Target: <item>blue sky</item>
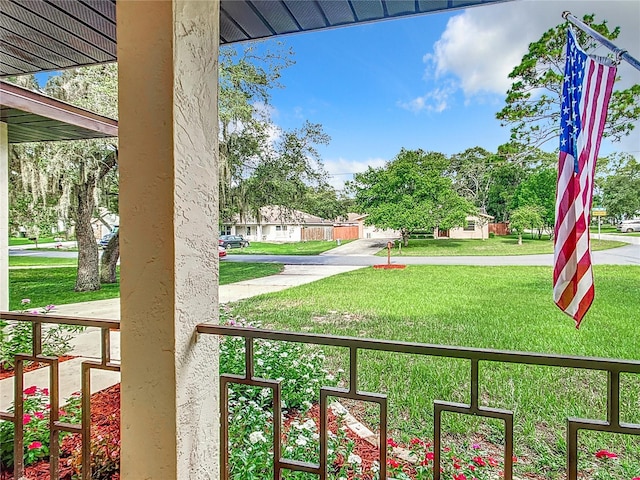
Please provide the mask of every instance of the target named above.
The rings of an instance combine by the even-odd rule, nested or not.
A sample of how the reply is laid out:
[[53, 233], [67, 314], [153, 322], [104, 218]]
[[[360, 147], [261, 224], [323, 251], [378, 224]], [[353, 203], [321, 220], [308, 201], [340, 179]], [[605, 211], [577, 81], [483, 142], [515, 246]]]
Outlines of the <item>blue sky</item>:
[[[275, 123], [286, 129], [299, 128], [305, 120], [321, 124], [332, 139], [330, 145], [319, 149], [333, 185], [338, 188], [355, 173], [363, 171], [369, 166], [378, 167], [394, 157], [402, 148], [419, 148], [453, 154], [478, 145], [492, 152], [509, 139], [509, 128], [500, 126], [494, 115], [504, 106], [505, 94], [511, 83], [507, 75], [520, 61], [530, 42], [536, 41], [548, 29], [562, 22], [561, 13], [567, 9], [580, 18], [585, 14], [596, 13], [596, 20], [607, 19], [610, 26], [621, 26], [622, 32], [616, 43], [636, 58], [640, 58], [640, 2], [636, 0], [517, 0], [498, 4], [282, 37], [278, 40], [294, 50], [295, 64], [284, 71], [281, 81], [285, 88], [272, 91], [271, 114]], [[606, 155], [615, 151], [630, 152], [640, 159], [640, 122], [632, 134], [617, 145], [604, 140], [600, 153]], [[640, 72], [623, 63], [618, 69], [622, 80], [615, 88], [627, 88], [633, 84], [640, 84]], [[545, 150], [556, 150], [557, 142], [546, 143]], [[38, 79], [43, 84], [49, 74], [40, 74]], [[273, 45], [273, 39], [263, 45]], [[604, 47], [599, 53], [606, 54]]]
[[[624, 31], [617, 42], [636, 57], [640, 57], [640, 1], [529, 1], [523, 0], [501, 4], [284, 37], [283, 44], [294, 49], [296, 63], [283, 72], [282, 83], [286, 88], [272, 92], [273, 120], [285, 129], [299, 127], [304, 120], [322, 124], [332, 140], [330, 145], [320, 149], [326, 168], [332, 176], [332, 183], [338, 187], [354, 173], [365, 169], [369, 165], [376, 167], [395, 156], [401, 148], [419, 148], [451, 154], [476, 146], [492, 151], [509, 139], [509, 128], [499, 126], [494, 114], [503, 107], [505, 93], [510, 84], [507, 75], [520, 61], [529, 43], [538, 39], [544, 31], [562, 21], [561, 12], [569, 8], [577, 17], [594, 12], [597, 19], [607, 18], [610, 25], [620, 25]], [[640, 125], [629, 138], [615, 147], [604, 141], [600, 154], [622, 151], [640, 154]], [[640, 73], [622, 65], [623, 87], [640, 82]], [[545, 149], [556, 149], [555, 142], [550, 142]]]

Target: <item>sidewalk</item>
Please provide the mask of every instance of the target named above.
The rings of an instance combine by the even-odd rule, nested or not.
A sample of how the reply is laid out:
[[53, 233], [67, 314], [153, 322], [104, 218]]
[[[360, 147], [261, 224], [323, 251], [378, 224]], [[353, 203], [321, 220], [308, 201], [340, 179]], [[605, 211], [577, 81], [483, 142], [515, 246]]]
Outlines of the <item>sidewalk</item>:
[[[240, 282], [219, 287], [219, 303], [227, 303], [308, 283], [338, 274], [363, 268], [359, 266], [325, 266], [286, 265], [280, 274]], [[81, 389], [81, 364], [84, 359], [100, 359], [101, 332], [98, 328], [89, 328], [72, 340], [73, 349], [70, 354], [80, 357], [59, 364], [59, 377], [60, 397], [62, 402]], [[69, 316], [111, 319], [120, 319], [120, 300], [112, 299], [57, 306], [52, 313], [59, 316]], [[94, 393], [119, 382], [121, 375], [117, 372], [94, 370], [91, 377], [91, 391]], [[49, 366], [24, 374], [24, 388], [34, 385], [40, 388], [49, 388]], [[13, 402], [13, 378], [0, 380], [0, 410], [6, 411]], [[111, 332], [111, 357], [113, 361], [120, 362], [120, 332]]]

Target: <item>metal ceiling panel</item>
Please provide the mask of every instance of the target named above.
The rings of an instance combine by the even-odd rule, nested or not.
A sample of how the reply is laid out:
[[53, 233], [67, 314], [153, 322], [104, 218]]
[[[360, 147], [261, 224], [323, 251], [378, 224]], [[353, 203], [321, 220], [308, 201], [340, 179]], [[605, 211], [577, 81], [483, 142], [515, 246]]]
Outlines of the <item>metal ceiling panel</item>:
[[[2, 56], [0, 60], [0, 77], [9, 75], [61, 69], [91, 64], [116, 61], [116, 0], [0, 0], [0, 44]], [[221, 44], [241, 42], [285, 34], [301, 32], [439, 11], [448, 9], [495, 3], [512, 0], [221, 0], [220, 30]]]
[[117, 121], [85, 110], [12, 84], [0, 82], [0, 122], [7, 123], [9, 143], [18, 143], [38, 141], [53, 141], [116, 137], [118, 132]]

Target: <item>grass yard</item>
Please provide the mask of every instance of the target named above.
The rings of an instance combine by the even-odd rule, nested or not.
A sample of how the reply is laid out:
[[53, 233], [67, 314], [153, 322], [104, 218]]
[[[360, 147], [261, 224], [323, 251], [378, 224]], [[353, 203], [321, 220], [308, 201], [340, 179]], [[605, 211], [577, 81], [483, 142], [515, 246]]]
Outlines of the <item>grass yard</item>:
[[[574, 328], [574, 321], [555, 308], [551, 296], [551, 267], [410, 266], [405, 270], [382, 271], [368, 268], [237, 303], [231, 314], [257, 321], [267, 328], [437, 344], [640, 360], [639, 338], [640, 302], [638, 291], [640, 268], [632, 266], [595, 266], [596, 298], [579, 331]], [[513, 410], [515, 414], [515, 441], [518, 455], [524, 459], [516, 464], [516, 474], [522, 477], [531, 472], [552, 479], [564, 478], [566, 416], [605, 419], [606, 381], [605, 374], [556, 368], [482, 363], [480, 367], [480, 396], [483, 405]], [[359, 390], [386, 393], [389, 397], [389, 417], [393, 435], [406, 441], [414, 435], [432, 437], [433, 399], [467, 403], [469, 399], [469, 365], [467, 361], [397, 354], [365, 352], [360, 354]], [[627, 479], [640, 475], [640, 437], [590, 433], [580, 433], [580, 467], [588, 470], [595, 462], [594, 452], [605, 448], [619, 455], [610, 472], [591, 473], [584, 478]], [[443, 426], [453, 439], [471, 439], [475, 434], [500, 444], [504, 436], [502, 424], [453, 414], [443, 416]], [[622, 375], [622, 421], [640, 424], [640, 376]], [[326, 352], [332, 368], [347, 368], [348, 351], [328, 347]], [[375, 428], [378, 409], [361, 408], [366, 423]]]
[[[119, 297], [119, 283], [108, 285], [102, 285], [101, 290], [94, 292], [74, 292], [76, 273], [76, 267], [63, 267], [57, 268], [40, 268], [14, 269], [9, 271], [10, 295], [10, 310], [21, 310], [21, 299], [30, 298], [32, 306], [43, 306], [49, 304], [57, 305], [115, 298]], [[283, 270], [283, 264], [265, 263], [230, 263], [220, 262], [220, 285], [224, 285], [254, 278], [258, 278], [276, 274]], [[42, 262], [43, 258], [30, 257], [32, 261]], [[63, 261], [76, 259], [55, 259], [49, 258], [46, 260], [54, 260]], [[29, 257], [9, 257], [13, 259], [25, 259]]]
[[54, 267], [57, 266], [77, 266], [77, 258], [42, 257], [26, 256], [9, 256], [9, 267], [27, 267], [50, 266]]
[[[553, 242], [547, 238], [539, 239], [532, 239], [528, 233], [523, 238], [523, 245], [517, 245], [517, 236], [513, 235], [505, 236], [497, 236], [485, 240], [455, 239], [420, 239], [410, 240], [408, 246], [402, 246], [400, 253], [397, 247], [392, 250], [392, 256], [493, 256], [525, 255], [540, 254], [553, 254]], [[625, 242], [598, 240], [592, 236], [591, 241], [592, 250], [603, 250], [623, 246]], [[385, 248], [376, 255], [381, 256], [388, 255]]]
[[[278, 243], [256, 242], [252, 242], [250, 246], [245, 248], [230, 248], [226, 250], [230, 254], [279, 255], [316, 255], [337, 247], [337, 243], [333, 241], [309, 241], [305, 242]], [[341, 241], [342, 244], [348, 243], [348, 241]]]
[[[33, 245], [36, 243], [28, 238], [16, 237], [9, 237], [9, 246]], [[38, 240], [38, 244], [47, 243], [52, 243], [56, 240], [53, 239], [59, 237], [48, 236], [46, 237], [40, 237]]]

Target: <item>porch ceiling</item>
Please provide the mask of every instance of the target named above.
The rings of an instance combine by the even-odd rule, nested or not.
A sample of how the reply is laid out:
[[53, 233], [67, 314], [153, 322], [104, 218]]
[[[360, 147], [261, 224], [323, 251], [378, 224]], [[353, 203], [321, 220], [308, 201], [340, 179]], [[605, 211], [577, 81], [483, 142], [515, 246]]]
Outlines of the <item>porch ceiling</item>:
[[116, 137], [118, 133], [117, 121], [70, 105], [55, 99], [0, 81], [0, 122], [8, 123], [8, 143], [36, 142], [62, 140], [73, 140], [95, 138]]
[[[0, 77], [116, 61], [116, 0], [0, 0]], [[224, 44], [240, 42], [280, 35], [328, 28], [405, 16], [429, 13], [445, 10], [501, 2], [511, 0], [221, 0], [220, 27], [220, 43]]]

